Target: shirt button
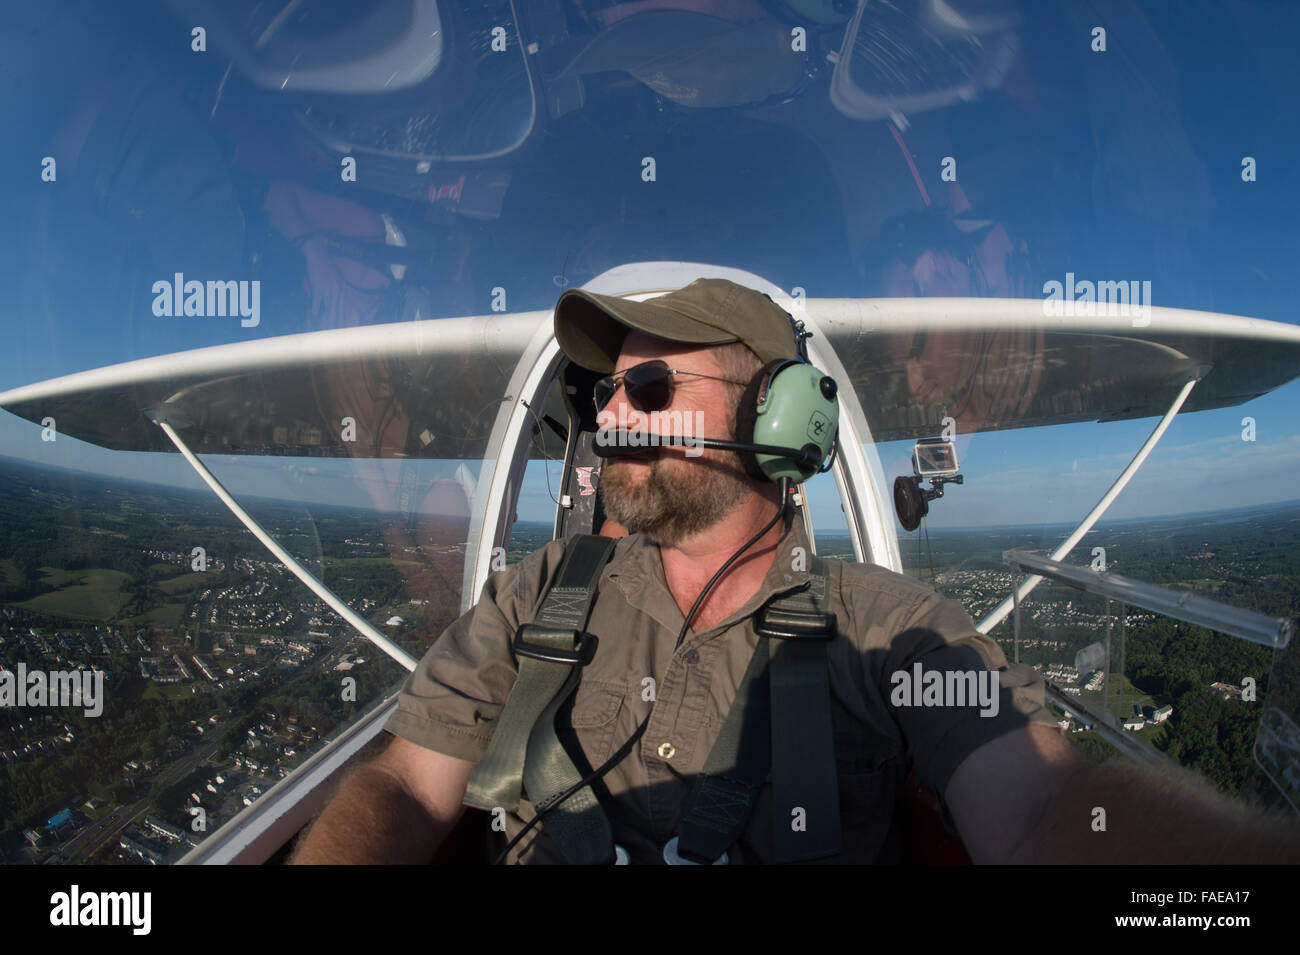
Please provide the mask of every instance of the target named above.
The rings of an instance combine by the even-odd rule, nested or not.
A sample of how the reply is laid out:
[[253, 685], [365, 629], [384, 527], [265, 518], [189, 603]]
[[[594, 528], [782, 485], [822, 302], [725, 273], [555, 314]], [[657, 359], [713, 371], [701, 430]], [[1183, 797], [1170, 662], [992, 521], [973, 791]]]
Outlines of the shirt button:
[[694, 649], [689, 649], [684, 655], [685, 663], [693, 665], [699, 662], [699, 653]]
[[675, 754], [675, 747], [669, 742], [664, 742], [659, 745], [657, 752], [659, 756], [666, 760], [671, 759]]

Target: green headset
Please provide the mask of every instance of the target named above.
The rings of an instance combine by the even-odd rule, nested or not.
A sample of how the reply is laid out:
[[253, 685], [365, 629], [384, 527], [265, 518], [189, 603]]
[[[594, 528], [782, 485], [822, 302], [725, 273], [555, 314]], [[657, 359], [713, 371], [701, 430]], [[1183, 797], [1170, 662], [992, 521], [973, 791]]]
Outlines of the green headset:
[[782, 450], [787, 453], [769, 453], [755, 448], [738, 452], [749, 476], [776, 482], [786, 478], [799, 483], [830, 468], [827, 458], [835, 450], [839, 415], [836, 381], [808, 362], [805, 341], [808, 336], [802, 323], [792, 321], [797, 341], [798, 357], [769, 361], [752, 379], [742, 397], [736, 420], [736, 442]]

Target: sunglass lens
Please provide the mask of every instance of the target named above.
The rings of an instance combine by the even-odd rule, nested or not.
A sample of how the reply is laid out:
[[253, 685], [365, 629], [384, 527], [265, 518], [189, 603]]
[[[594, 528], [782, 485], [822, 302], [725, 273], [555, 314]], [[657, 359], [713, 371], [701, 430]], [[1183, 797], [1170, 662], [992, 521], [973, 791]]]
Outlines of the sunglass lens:
[[629, 400], [637, 410], [647, 412], [661, 410], [670, 402], [670, 377], [668, 365], [661, 361], [653, 361], [636, 366], [628, 371], [624, 380]]

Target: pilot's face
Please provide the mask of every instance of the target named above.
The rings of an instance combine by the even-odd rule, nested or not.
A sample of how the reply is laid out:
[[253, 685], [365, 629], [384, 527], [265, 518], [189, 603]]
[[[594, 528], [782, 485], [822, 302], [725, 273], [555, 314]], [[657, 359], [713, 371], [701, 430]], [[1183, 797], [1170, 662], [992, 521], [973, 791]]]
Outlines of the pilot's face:
[[[753, 487], [734, 452], [659, 445], [637, 456], [608, 459], [602, 469], [599, 488], [607, 515], [633, 533], [644, 532], [662, 544], [670, 545], [705, 530], [724, 518]], [[646, 361], [663, 360], [671, 369], [711, 376], [707, 378], [682, 373], [671, 378], [669, 403], [657, 414], [638, 411], [629, 401], [625, 387], [620, 386], [603, 409], [611, 422], [627, 420], [629, 428], [639, 428], [651, 434], [685, 434], [730, 440], [734, 434], [734, 405], [732, 386], [714, 379], [728, 376], [718, 364], [710, 347], [687, 348], [634, 331], [627, 336], [615, 370], [620, 373]]]

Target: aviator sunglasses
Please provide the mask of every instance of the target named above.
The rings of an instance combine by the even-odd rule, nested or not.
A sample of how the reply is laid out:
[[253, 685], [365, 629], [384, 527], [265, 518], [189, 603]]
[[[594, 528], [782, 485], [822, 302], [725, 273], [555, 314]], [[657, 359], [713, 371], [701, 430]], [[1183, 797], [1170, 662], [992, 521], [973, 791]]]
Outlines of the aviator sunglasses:
[[648, 412], [662, 410], [670, 403], [672, 395], [672, 377], [678, 375], [685, 375], [736, 384], [747, 384], [729, 379], [670, 368], [664, 360], [651, 360], [601, 379], [594, 385], [593, 394], [597, 411], [603, 409], [622, 384], [629, 402], [637, 411]]

